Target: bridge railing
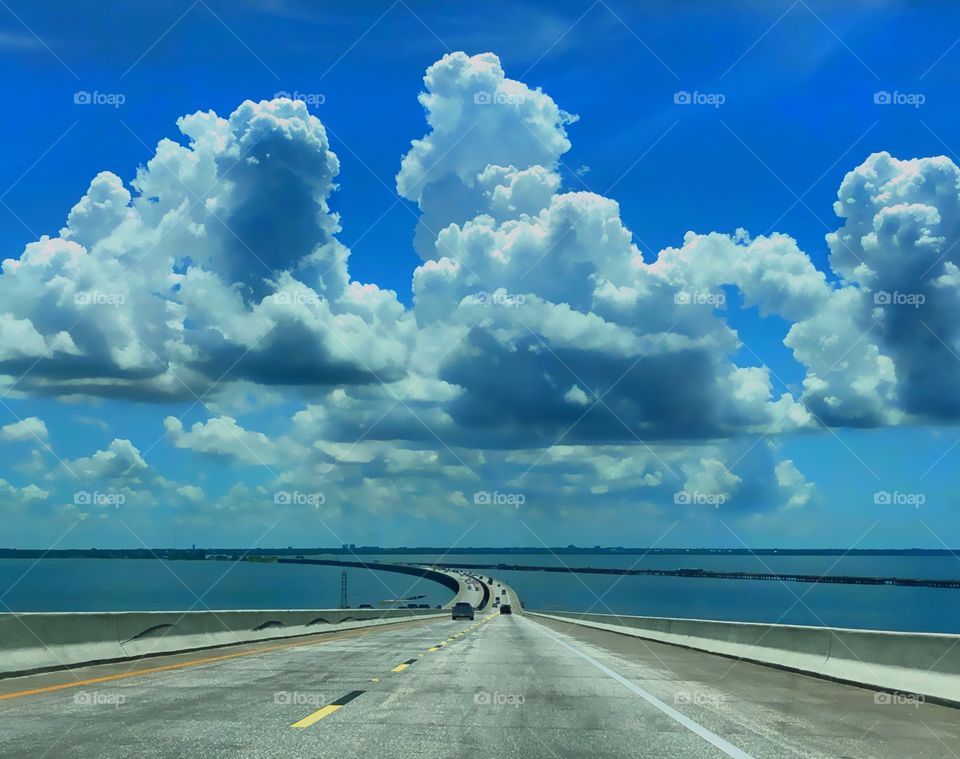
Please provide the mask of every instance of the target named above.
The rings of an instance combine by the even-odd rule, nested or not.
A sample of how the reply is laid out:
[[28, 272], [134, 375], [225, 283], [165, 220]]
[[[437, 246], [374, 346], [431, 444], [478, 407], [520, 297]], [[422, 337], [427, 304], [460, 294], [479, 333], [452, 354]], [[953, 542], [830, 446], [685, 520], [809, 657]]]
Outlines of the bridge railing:
[[447, 615], [444, 611], [433, 609], [323, 609], [317, 610], [265, 610], [120, 612], [0, 613], [0, 678], [45, 671], [237, 644], [325, 633]]
[[532, 615], [613, 631], [624, 634], [881, 690], [918, 694], [932, 701], [960, 706], [960, 635], [885, 631], [688, 619], [528, 611]]

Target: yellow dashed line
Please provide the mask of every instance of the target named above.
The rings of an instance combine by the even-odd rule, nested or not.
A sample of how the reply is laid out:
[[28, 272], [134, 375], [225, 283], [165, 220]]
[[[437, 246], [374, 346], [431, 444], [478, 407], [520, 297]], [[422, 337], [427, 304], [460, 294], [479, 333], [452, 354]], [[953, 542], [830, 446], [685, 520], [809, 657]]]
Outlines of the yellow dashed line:
[[[293, 724], [292, 727], [302, 729], [309, 727], [318, 721], [342, 708], [343, 704], [331, 704], [321, 708], [312, 714]], [[447, 640], [452, 641], [467, 634], [472, 631], [477, 629], [483, 624], [493, 619], [496, 615], [489, 615], [469, 627], [455, 634]], [[396, 674], [409, 668], [413, 660], [399, 664], [390, 670]], [[426, 649], [428, 653], [435, 652], [446, 645], [445, 641]], [[371, 678], [370, 682], [379, 682], [380, 678]], [[423, 658], [424, 654], [420, 653], [418, 657]], [[357, 691], [353, 697], [361, 693]]]
[[[173, 671], [278, 651], [310, 646], [324, 645], [331, 642], [374, 634], [393, 628], [393, 624], [382, 626], [327, 634], [320, 639], [311, 638], [290, 643], [257, 647], [228, 654], [206, 657], [170, 664], [62, 683], [9, 693], [0, 694], [0, 701], [96, 684], [109, 682], [163, 672]], [[407, 622], [399, 624], [424, 624], [421, 622]]]
[[364, 693], [364, 691], [351, 691], [335, 701], [325, 706], [304, 718], [292, 724], [291, 728], [305, 729], [321, 719], [337, 711]]
[[290, 726], [294, 728], [305, 729], [321, 719], [341, 709], [342, 705], [327, 705], [312, 714], [297, 722]]

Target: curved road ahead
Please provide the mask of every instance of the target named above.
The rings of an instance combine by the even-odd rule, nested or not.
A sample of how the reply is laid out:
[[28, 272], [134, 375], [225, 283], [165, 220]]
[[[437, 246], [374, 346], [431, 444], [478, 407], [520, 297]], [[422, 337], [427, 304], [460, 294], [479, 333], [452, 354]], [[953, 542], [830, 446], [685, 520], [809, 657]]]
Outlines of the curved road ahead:
[[942, 706], [878, 703], [874, 692], [656, 643], [517, 614], [508, 616], [486, 611], [472, 623], [441, 618], [291, 640], [232, 647], [0, 681], [0, 757], [165, 757], [440, 757], [678, 757], [942, 757], [960, 754], [959, 712]]

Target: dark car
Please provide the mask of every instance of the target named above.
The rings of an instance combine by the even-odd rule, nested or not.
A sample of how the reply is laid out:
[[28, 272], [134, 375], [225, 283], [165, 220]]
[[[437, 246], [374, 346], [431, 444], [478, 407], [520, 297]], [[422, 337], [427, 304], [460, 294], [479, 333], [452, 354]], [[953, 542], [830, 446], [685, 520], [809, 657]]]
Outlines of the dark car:
[[455, 604], [452, 610], [452, 620], [463, 619], [473, 620], [475, 618], [473, 606], [466, 602], [460, 602]]
[[512, 608], [510, 604], [502, 604], [500, 607], [500, 614], [512, 614]]

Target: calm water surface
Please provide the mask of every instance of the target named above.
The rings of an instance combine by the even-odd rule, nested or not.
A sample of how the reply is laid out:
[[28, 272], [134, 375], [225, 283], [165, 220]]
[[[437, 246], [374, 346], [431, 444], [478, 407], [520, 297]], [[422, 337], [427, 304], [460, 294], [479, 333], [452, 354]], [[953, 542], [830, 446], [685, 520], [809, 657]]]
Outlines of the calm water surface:
[[[34, 566], [35, 560], [3, 559], [0, 563], [0, 585], [1, 611], [199, 610], [252, 609], [303, 609], [338, 608], [340, 600], [341, 568], [334, 567], [223, 561], [163, 561], [148, 559], [43, 559]], [[381, 606], [380, 601], [424, 594], [425, 598], [409, 602], [436, 605], [446, 603], [452, 596], [451, 591], [435, 582], [394, 573], [347, 569], [349, 605], [354, 606], [364, 603]]]
[[[641, 615], [931, 632], [960, 633], [960, 590], [887, 586], [840, 585], [667, 577], [640, 577], [487, 570], [520, 591], [527, 608]], [[810, 556], [665, 555], [524, 555], [504, 554], [500, 555], [466, 555], [380, 556], [380, 560], [555, 565], [606, 567], [726, 570], [930, 578], [960, 578], [960, 560], [954, 557]]]
[[[836, 585], [663, 577], [636, 577], [488, 570], [520, 591], [527, 608], [865, 628], [960, 633], [960, 590], [878, 586]], [[0, 559], [0, 599], [12, 611], [240, 609], [267, 608], [334, 608], [339, 606], [341, 569], [334, 567], [243, 562], [69, 559], [24, 560]], [[405, 555], [360, 556], [365, 561], [489, 563], [617, 567], [683, 568], [941, 578], [960, 577], [960, 561], [952, 557], [721, 556], [525, 555]], [[352, 606], [423, 594], [420, 603], [441, 604], [450, 599], [450, 592], [438, 584], [393, 573], [348, 569], [348, 600]]]

